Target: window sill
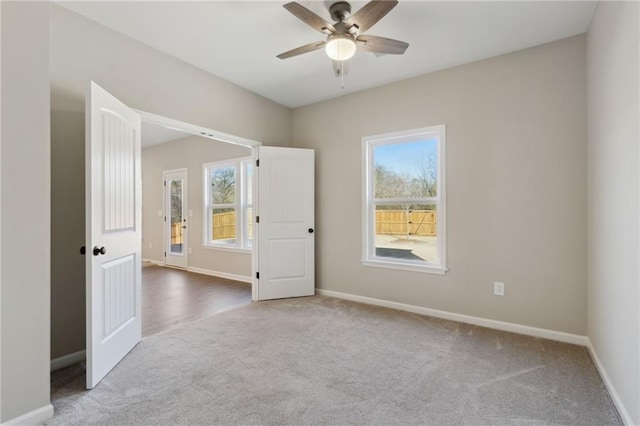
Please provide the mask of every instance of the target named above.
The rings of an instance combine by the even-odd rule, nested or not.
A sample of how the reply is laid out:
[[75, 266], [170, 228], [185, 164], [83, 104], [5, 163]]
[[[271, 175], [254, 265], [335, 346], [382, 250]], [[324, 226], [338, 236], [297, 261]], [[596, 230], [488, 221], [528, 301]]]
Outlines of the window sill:
[[214, 250], [231, 252], [235, 253], [248, 254], [252, 254], [253, 250], [251, 248], [247, 248], [229, 247], [221, 245], [203, 245], [203, 248], [209, 250]]
[[431, 266], [412, 264], [407, 263], [395, 262], [376, 260], [362, 260], [361, 262], [363, 266], [391, 269], [401, 270], [415, 272], [443, 275], [449, 270], [443, 267], [435, 266]]

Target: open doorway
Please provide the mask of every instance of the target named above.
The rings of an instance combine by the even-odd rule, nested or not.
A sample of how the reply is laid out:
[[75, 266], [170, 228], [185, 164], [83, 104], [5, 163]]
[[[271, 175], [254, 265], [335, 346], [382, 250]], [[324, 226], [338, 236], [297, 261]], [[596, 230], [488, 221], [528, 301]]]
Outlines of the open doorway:
[[[86, 117], [78, 113], [78, 123], [85, 122], [84, 215], [84, 244], [80, 250], [64, 251], [84, 258], [86, 322], [77, 323], [86, 326], [86, 348], [52, 360], [52, 369], [57, 370], [86, 359], [86, 389], [92, 389], [142, 338], [142, 262], [177, 273], [191, 273], [221, 279], [244, 281], [249, 284], [252, 301], [314, 295], [313, 150], [262, 146], [257, 142], [132, 109], [93, 82], [88, 92]], [[236, 209], [236, 217], [255, 217], [256, 226], [249, 232], [224, 237], [219, 241], [208, 241], [207, 232], [213, 226], [204, 219], [213, 214], [207, 210], [226, 206], [205, 204], [203, 194], [210, 192], [209, 175], [203, 165], [203, 156], [198, 155], [194, 173], [187, 173], [190, 207], [183, 208], [192, 224], [188, 240], [183, 247], [189, 255], [187, 265], [183, 270], [165, 268], [163, 219], [164, 210], [162, 189], [148, 189], [149, 184], [162, 182], [161, 178], [145, 179], [145, 193], [160, 199], [157, 207], [142, 207], [142, 121], [181, 132], [189, 138], [210, 144], [214, 141], [229, 149], [245, 149], [240, 153], [225, 158], [256, 166], [248, 178], [255, 192], [255, 198]], [[170, 292], [197, 301], [199, 296], [186, 296], [178, 286], [169, 285]], [[143, 228], [160, 219], [160, 231], [143, 233]], [[179, 168], [185, 165], [161, 164], [160, 172]], [[199, 265], [193, 260], [207, 253], [215, 254]], [[197, 151], [185, 148], [184, 139], [177, 149], [190, 154]], [[236, 255], [243, 255], [249, 262], [232, 261]], [[226, 247], [208, 247], [209, 243], [224, 243]], [[162, 255], [154, 256], [152, 250], [161, 250]], [[216, 232], [212, 231], [211, 240], [216, 240]], [[253, 244], [238, 248], [244, 242]]]
[[246, 192], [252, 187], [243, 171], [252, 161], [252, 148], [229, 143], [180, 130], [174, 123], [171, 127], [143, 120], [142, 133], [142, 337], [148, 336], [231, 309], [250, 303], [253, 260], [253, 248], [244, 242], [251, 241], [251, 216], [246, 214], [252, 196]]

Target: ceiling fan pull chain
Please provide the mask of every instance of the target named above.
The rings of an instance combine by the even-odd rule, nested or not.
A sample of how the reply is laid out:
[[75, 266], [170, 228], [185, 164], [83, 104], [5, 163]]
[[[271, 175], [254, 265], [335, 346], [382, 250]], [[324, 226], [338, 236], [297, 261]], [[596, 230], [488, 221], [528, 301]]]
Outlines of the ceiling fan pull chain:
[[340, 66], [341, 85], [341, 89], [344, 90], [344, 61], [341, 61]]

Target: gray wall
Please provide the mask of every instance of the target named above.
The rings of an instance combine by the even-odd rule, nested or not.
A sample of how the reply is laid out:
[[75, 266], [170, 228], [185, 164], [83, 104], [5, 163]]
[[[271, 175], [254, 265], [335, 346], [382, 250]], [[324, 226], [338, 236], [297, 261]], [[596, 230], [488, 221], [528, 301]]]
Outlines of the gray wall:
[[[427, 75], [293, 110], [293, 145], [317, 150], [316, 195], [317, 286], [324, 289], [581, 335], [586, 333], [586, 38], [579, 36]], [[449, 271], [444, 276], [361, 266], [362, 137], [440, 124], [447, 125], [447, 258]], [[505, 281], [506, 296], [493, 297], [493, 281]]]
[[[55, 183], [50, 190], [54, 201], [52, 208], [52, 268], [51, 294], [52, 359], [85, 349], [84, 265], [78, 251], [84, 240], [84, 158], [82, 153], [84, 141], [84, 94], [91, 79], [95, 81], [131, 107], [270, 144], [284, 146], [290, 145], [291, 110], [95, 23], [52, 3], [50, 20], [52, 136], [51, 142], [52, 160], [51, 180]], [[237, 263], [235, 271], [242, 271], [242, 262]]]
[[51, 275], [51, 359], [86, 349], [85, 348], [85, 257], [80, 254], [79, 248], [85, 245], [85, 175], [84, 170], [85, 156], [84, 113], [69, 111], [51, 111], [51, 194], [51, 246], [52, 252]]
[[204, 163], [227, 159], [251, 156], [251, 149], [197, 137], [191, 137], [142, 149], [143, 204], [143, 258], [164, 262], [163, 225], [163, 218], [157, 215], [157, 210], [163, 210], [163, 171], [181, 168], [188, 168], [188, 209], [193, 211], [193, 217], [188, 217], [188, 243], [193, 252], [188, 255], [188, 266], [251, 278], [251, 253], [239, 253], [203, 247], [203, 172], [202, 167]]
[[134, 108], [273, 145], [286, 146], [290, 145], [291, 110], [163, 53], [87, 19], [57, 5], [51, 5], [51, 81], [53, 109], [84, 112], [84, 97], [89, 81], [93, 80], [126, 104]]
[[49, 57], [49, 4], [38, 2], [2, 2], [1, 30], [2, 126], [1, 130], [2, 152], [0, 171], [2, 216], [0, 224], [1, 234], [1, 318], [1, 406], [0, 421], [4, 422], [28, 412], [49, 406], [49, 385], [50, 247], [49, 243], [50, 213]]
[[639, 119], [640, 115], [639, 76], [640, 5], [636, 2], [599, 2], [588, 35], [588, 170], [589, 217], [588, 224], [589, 243], [588, 262], [589, 292], [588, 315], [588, 335], [594, 349], [622, 402], [632, 423], [640, 425], [640, 267], [638, 255], [640, 247], [639, 207], [640, 173], [639, 151], [640, 135]]

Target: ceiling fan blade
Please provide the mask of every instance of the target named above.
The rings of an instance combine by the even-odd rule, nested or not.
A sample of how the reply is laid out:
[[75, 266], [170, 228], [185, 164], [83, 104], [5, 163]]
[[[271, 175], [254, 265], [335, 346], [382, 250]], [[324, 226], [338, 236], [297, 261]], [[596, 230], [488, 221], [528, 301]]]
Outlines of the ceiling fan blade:
[[295, 16], [313, 28], [322, 33], [326, 34], [330, 34], [336, 31], [332, 24], [331, 24], [316, 14], [305, 7], [295, 2], [291, 2], [282, 6]]
[[377, 36], [365, 35], [361, 35], [356, 39], [358, 48], [369, 52], [383, 54], [404, 54], [409, 45], [408, 43], [401, 41]]
[[277, 57], [281, 59], [285, 59], [296, 56], [306, 53], [321, 49], [325, 46], [326, 42], [324, 41], [320, 41], [305, 45], [277, 55]]
[[339, 78], [340, 77], [346, 75], [348, 75], [348, 62], [346, 61], [332, 61], [333, 63], [333, 68], [335, 76]]
[[364, 33], [381, 19], [398, 4], [398, 0], [372, 0], [360, 9], [348, 19], [346, 23], [349, 25], [357, 24], [359, 33]]

